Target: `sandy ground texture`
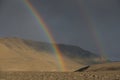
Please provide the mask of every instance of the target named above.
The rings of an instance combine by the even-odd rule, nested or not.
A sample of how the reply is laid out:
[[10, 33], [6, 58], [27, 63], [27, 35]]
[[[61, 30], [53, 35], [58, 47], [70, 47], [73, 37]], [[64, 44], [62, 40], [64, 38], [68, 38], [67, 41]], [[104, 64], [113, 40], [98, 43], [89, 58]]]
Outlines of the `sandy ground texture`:
[[107, 72], [101, 71], [103, 72], [0, 72], [0, 80], [120, 80], [120, 71], [107, 71], [109, 72], [105, 71]]

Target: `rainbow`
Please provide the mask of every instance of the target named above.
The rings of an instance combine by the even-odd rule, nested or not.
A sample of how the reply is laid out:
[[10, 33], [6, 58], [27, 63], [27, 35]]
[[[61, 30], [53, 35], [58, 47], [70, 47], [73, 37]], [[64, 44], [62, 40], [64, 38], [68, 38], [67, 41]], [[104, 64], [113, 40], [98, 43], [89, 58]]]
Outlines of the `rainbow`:
[[79, 0], [78, 3], [79, 6], [80, 4], [80, 9], [83, 17], [86, 23], [86, 25], [90, 31], [94, 40], [99, 53], [101, 55], [101, 59], [105, 58], [106, 59], [107, 59], [105, 49], [104, 51], [104, 46], [102, 41], [100, 37], [100, 34], [98, 33], [95, 20], [94, 21], [92, 14], [91, 16], [88, 9], [87, 11], [87, 8], [84, 2], [85, 1]]
[[38, 22], [40, 27], [41, 27], [46, 34], [46, 35], [51, 43], [53, 43], [52, 48], [53, 46], [53, 50], [56, 56], [56, 58], [58, 62], [58, 69], [61, 71], [65, 71], [66, 70], [64, 60], [62, 56], [61, 52], [56, 44], [56, 43], [52, 35], [52, 34], [49, 29], [47, 25], [42, 17], [42, 16], [36, 9], [29, 0], [24, 0], [24, 4], [25, 3], [32, 14]]

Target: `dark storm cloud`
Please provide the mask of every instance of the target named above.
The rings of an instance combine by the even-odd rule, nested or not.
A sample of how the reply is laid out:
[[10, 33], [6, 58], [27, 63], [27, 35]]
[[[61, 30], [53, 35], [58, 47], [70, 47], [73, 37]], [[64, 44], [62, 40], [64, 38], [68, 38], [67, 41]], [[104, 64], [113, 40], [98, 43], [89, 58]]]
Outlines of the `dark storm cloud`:
[[[56, 41], [59, 43], [71, 44], [80, 46], [80, 47], [91, 51], [97, 53], [99, 53], [97, 44], [94, 42], [96, 41], [90, 29], [91, 27], [95, 27], [95, 31], [97, 32], [96, 36], [100, 42], [99, 43], [101, 46], [102, 44], [101, 49], [103, 49], [105, 53], [113, 59], [118, 59], [120, 55], [119, 46], [120, 48], [120, 36], [119, 38], [120, 31], [119, 33], [120, 27], [120, 1], [118, 0], [30, 0], [36, 8], [43, 18], [51, 31]], [[2, 0], [2, 8], [0, 5], [0, 36], [16, 36], [33, 39], [38, 40], [46, 40], [46, 36], [45, 38], [42, 30], [36, 21], [27, 8], [22, 1], [23, 0]], [[90, 21], [94, 26], [89, 25]]]
[[[103, 45], [99, 48], [104, 49], [104, 53], [108, 53], [109, 55], [110, 56], [119, 57], [120, 53], [119, 49], [120, 45], [118, 45], [120, 42], [119, 43], [120, 38], [119, 36], [120, 22], [119, 24], [120, 18], [120, 7], [119, 0], [35, 0], [37, 1], [31, 0], [31, 3], [32, 1], [34, 5], [39, 11], [45, 19], [45, 20], [49, 26], [55, 37], [57, 42], [71, 44], [78, 45], [86, 49], [99, 53], [98, 50], [97, 46], [99, 43], [99, 47], [101, 45]], [[94, 30], [98, 33], [96, 35], [100, 42], [96, 44], [94, 39], [88, 27], [91, 27], [91, 25], [86, 25], [91, 21], [89, 20], [93, 20], [92, 24], [94, 24], [96, 29]], [[86, 17], [89, 16], [89, 18]]]
[[[43, 32], [38, 24], [35, 20], [35, 19], [32, 14], [27, 7], [27, 5], [21, 0], [4, 0], [1, 2], [3, 2], [2, 6], [3, 5], [0, 11], [0, 36], [17, 36], [25, 38], [35, 39], [34, 38], [39, 40], [39, 39], [41, 40], [45, 40], [45, 41], [47, 40], [46, 37], [45, 38]], [[41, 39], [40, 38], [41, 36]]]
[[120, 8], [118, 2], [118, 0], [113, 0], [115, 1], [111, 0], [91, 0], [95, 3], [90, 2], [86, 3], [86, 5], [88, 8], [90, 13], [93, 13], [91, 14], [97, 18], [97, 19], [101, 20], [101, 19], [105, 21], [108, 20], [114, 20], [118, 21], [120, 18]]
[[0, 9], [1, 9], [3, 1], [1, 0], [0, 1]]
[[2, 1], [4, 0], [0, 0], [0, 4], [2, 4]]
[[114, 56], [115, 57], [120, 58], [119, 55], [120, 57], [120, 52], [118, 48], [120, 47], [120, 45], [118, 44], [120, 44], [119, 40], [120, 40], [119, 34], [120, 34], [119, 32], [120, 28], [120, 5], [119, 7], [120, 3], [119, 5], [118, 0], [113, 0], [115, 1], [111, 0], [92, 0], [92, 3], [90, 0], [87, 4], [86, 2], [87, 9], [88, 7], [89, 15], [90, 13], [92, 17], [93, 15], [93, 18], [96, 23], [97, 32], [99, 33], [99, 39], [101, 39], [101, 43], [103, 46], [105, 50], [105, 52], [107, 52], [110, 56]]
[[0, 4], [2, 4], [2, 0], [0, 0]]
[[[83, 19], [83, 15], [82, 15], [83, 13], [79, 11], [81, 11], [78, 3], [72, 0], [62, 0], [58, 1], [54, 0], [50, 1], [51, 0], [35, 0], [37, 1], [32, 0], [30, 1], [34, 3], [34, 5], [42, 15], [42, 16], [45, 20], [45, 21], [48, 25], [54, 36], [57, 42], [62, 43], [70, 44], [70, 43], [74, 45], [78, 44], [85, 48], [86, 48], [86, 47], [82, 45], [87, 44], [88, 47], [95, 46], [95, 44], [90, 42], [92, 41], [92, 40], [89, 30], [85, 26]], [[84, 35], [83, 37], [83, 33], [85, 33]], [[91, 37], [91, 40], [88, 39], [90, 39]], [[81, 43], [84, 42], [86, 43]], [[94, 48], [93, 49], [94, 51]]]
[[55, 0], [44, 0], [46, 1], [40, 0], [35, 0], [37, 1], [31, 0], [31, 2], [33, 2], [36, 7], [36, 9], [37, 7], [39, 11], [46, 20], [48, 23], [49, 24], [55, 25], [56, 27], [56, 24], [62, 24], [58, 26], [60, 27], [61, 25], [64, 26], [69, 26], [69, 23], [72, 22], [72, 25], [75, 27], [74, 25], [78, 25], [78, 24], [82, 23], [82, 19], [81, 19], [82, 17], [80, 16], [82, 16], [80, 12], [78, 4], [74, 1], [73, 0], [69, 0], [69, 3], [68, 0], [59, 0], [61, 1]]

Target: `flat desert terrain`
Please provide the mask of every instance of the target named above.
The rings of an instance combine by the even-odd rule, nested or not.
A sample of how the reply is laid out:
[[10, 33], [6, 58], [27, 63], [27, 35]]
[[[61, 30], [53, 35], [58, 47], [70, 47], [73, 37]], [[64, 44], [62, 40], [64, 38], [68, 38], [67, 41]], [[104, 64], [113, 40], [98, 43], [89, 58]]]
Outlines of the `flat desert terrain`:
[[0, 71], [0, 80], [120, 80], [120, 62], [110, 62], [108, 63], [99, 64], [88, 66], [90, 67], [85, 67], [81, 68], [75, 72], [58, 72], [60, 71], [56, 72], [57, 71], [52, 72], [48, 71], [50, 72], [40, 71]]
[[101, 72], [0, 72], [0, 80], [120, 80], [120, 71], [103, 71]]

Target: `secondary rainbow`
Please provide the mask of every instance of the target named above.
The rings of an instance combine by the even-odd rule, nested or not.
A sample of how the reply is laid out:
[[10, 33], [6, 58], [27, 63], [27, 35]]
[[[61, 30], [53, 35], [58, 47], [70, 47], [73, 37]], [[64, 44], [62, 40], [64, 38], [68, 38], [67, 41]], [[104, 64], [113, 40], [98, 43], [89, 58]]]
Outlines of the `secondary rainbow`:
[[65, 71], [66, 70], [65, 65], [61, 52], [56, 44], [56, 43], [52, 35], [52, 34], [49, 29], [47, 25], [42, 17], [42, 16], [32, 4], [29, 0], [24, 0], [24, 1], [31, 13], [35, 18], [38, 22], [40, 27], [41, 27], [46, 34], [46, 35], [51, 43], [54, 44], [52, 46], [58, 62], [58, 67], [60, 71]]
[[91, 15], [84, 2], [85, 1], [79, 0], [78, 3], [79, 3], [81, 12], [83, 17], [86, 22], [86, 26], [87, 26], [91, 33], [93, 38], [94, 38], [95, 43], [99, 53], [101, 55], [101, 59], [105, 58], [106, 59], [107, 59], [105, 49], [104, 51], [104, 46], [102, 41], [100, 37], [100, 34], [98, 33], [95, 20], [94, 20], [92, 15]]

